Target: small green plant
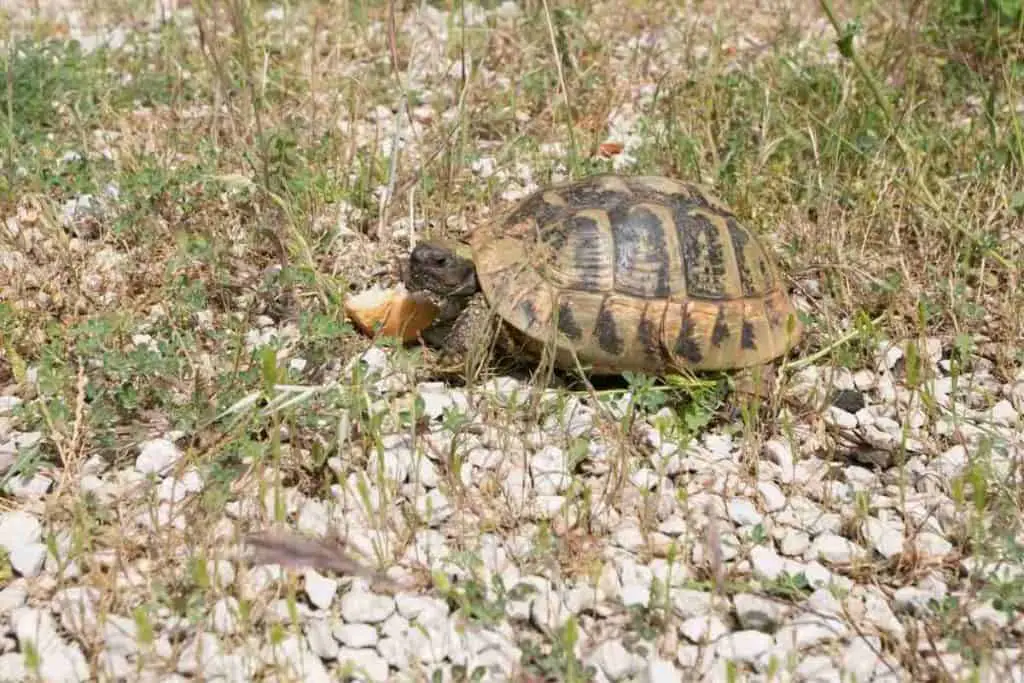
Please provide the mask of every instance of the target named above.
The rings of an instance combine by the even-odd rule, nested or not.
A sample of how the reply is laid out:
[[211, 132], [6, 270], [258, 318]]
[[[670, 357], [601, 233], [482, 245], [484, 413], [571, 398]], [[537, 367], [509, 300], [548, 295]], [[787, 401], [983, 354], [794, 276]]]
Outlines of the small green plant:
[[557, 629], [552, 639], [543, 645], [526, 639], [518, 643], [522, 653], [522, 665], [528, 672], [545, 680], [557, 680], [569, 683], [581, 683], [594, 680], [597, 670], [591, 665], [583, 665], [574, 653], [579, 634], [576, 616], [571, 616], [564, 625]]
[[434, 585], [441, 595], [445, 597], [452, 609], [472, 620], [487, 625], [495, 625], [504, 617], [507, 600], [523, 599], [525, 591], [531, 590], [526, 584], [507, 590], [500, 575], [492, 575], [491, 586], [494, 598], [488, 597], [488, 591], [475, 579], [460, 582], [458, 586], [453, 586], [443, 574], [434, 572]]
[[799, 600], [804, 599], [810, 595], [812, 591], [811, 584], [804, 573], [792, 574], [783, 571], [774, 581], [766, 582], [764, 589], [767, 595], [792, 600]]

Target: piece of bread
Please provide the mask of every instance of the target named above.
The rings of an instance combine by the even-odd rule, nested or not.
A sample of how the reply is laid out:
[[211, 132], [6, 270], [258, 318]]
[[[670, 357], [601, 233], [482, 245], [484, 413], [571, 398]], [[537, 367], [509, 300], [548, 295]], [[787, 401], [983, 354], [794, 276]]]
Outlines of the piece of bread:
[[400, 283], [397, 287], [386, 289], [376, 286], [354, 295], [347, 296], [344, 302], [344, 308], [347, 315], [361, 332], [369, 336], [382, 336], [400, 338], [404, 342], [415, 341], [423, 330], [431, 324], [439, 312], [439, 308], [425, 296], [408, 292]]

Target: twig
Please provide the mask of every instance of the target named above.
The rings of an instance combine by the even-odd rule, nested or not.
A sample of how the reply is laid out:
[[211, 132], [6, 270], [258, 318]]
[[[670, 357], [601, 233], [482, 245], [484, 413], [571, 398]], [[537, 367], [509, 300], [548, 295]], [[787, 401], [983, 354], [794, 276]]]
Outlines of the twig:
[[843, 30], [837, 19], [831, 4], [830, 0], [819, 0], [819, 4], [837, 33], [839, 37], [836, 42], [838, 48], [842, 56], [852, 61], [859, 74], [866, 82], [877, 104], [882, 110], [887, 122], [891, 125], [893, 117], [888, 103], [867, 66], [853, 47], [853, 35]]
[[406, 111], [406, 97], [403, 95], [399, 102], [399, 111], [395, 118], [395, 123], [392, 135], [391, 148], [389, 158], [388, 182], [385, 190], [380, 199], [379, 205], [378, 226], [377, 234], [379, 239], [385, 239], [390, 236], [385, 231], [388, 207], [394, 193], [397, 180], [397, 169], [400, 152], [399, 140], [403, 117]]
[[[860, 334], [859, 330], [855, 329], [848, 332], [825, 347], [811, 355], [785, 365], [785, 370], [799, 370], [818, 361], [829, 354], [837, 348], [849, 342]], [[883, 313], [871, 321], [872, 325], [877, 325], [886, 317], [887, 313]]]
[[409, 248], [410, 252], [414, 249], [416, 242], [414, 199], [415, 191], [415, 185], [412, 185], [409, 189], [408, 197], [409, 213], [409, 221], [408, 232]]
[[373, 582], [376, 588], [394, 591], [400, 591], [403, 587], [382, 573], [373, 570], [353, 558], [346, 548], [346, 543], [341, 538], [331, 537], [320, 539], [309, 538], [293, 532], [285, 531], [272, 531], [250, 534], [244, 538], [244, 543], [252, 549], [250, 560], [257, 564], [277, 564], [295, 569], [310, 568], [334, 572], [338, 574], [365, 578]]
[[561, 55], [558, 48], [550, 10], [547, 0], [543, 0], [543, 4], [545, 12], [545, 17], [559, 81], [566, 109], [566, 114], [568, 134], [570, 146], [570, 152], [575, 162], [576, 150], [576, 145], [574, 132], [575, 126], [572, 114], [571, 103], [563, 69]]

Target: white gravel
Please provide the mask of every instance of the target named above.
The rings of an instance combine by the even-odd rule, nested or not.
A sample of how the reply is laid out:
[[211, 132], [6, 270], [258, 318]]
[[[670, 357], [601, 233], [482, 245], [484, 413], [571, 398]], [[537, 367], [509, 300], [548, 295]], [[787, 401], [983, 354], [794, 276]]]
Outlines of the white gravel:
[[[380, 508], [366, 516], [357, 497], [311, 498], [291, 489], [285, 497], [289, 514], [320, 535], [342, 520], [356, 545], [369, 550], [397, 539], [368, 525], [389, 517], [391, 495], [413, 502], [422, 524], [400, 561], [409, 568], [421, 565], [465, 581], [468, 567], [454, 558], [458, 547], [476, 548], [483, 577], [501, 577], [507, 588], [529, 586], [533, 591], [507, 599], [495, 622], [472, 623], [431, 592], [380, 593], [367, 582], [308, 568], [302, 572], [301, 633], [272, 646], [243, 635], [260, 623], [290, 623], [294, 616], [286, 600], [243, 612], [239, 601], [269, 596], [287, 575], [269, 564], [239, 570], [225, 555], [209, 563], [208, 572], [219, 597], [210, 603], [205, 632], [189, 635], [174, 618], [156, 622], [156, 651], [186, 636], [173, 670], [182, 675], [220, 675], [236, 681], [281, 666], [303, 671], [306, 680], [330, 680], [334, 672], [356, 666], [370, 680], [387, 680], [400, 671], [478, 665], [496, 675], [517, 663], [529, 632], [555, 633], [574, 616], [580, 636], [576, 654], [605, 680], [688, 680], [698, 670], [702, 678], [717, 679], [728, 662], [755, 677], [787, 661], [793, 680], [838, 681], [843, 675], [874, 676], [871, 680], [910, 680], [890, 645], [904, 643], [941, 600], [968, 589], [951, 589], [940, 567], [954, 561], [957, 543], [947, 535], [965, 523], [964, 511], [951, 503], [948, 481], [973, 463], [981, 439], [946, 447], [932, 429], [940, 416], [917, 425], [892, 420], [922, 444], [906, 463], [889, 467], [831, 464], [817, 455], [827, 443], [810, 428], [794, 441], [779, 437], [764, 444], [757, 474], [744, 476], [736, 465], [741, 442], [723, 433], [707, 433], [693, 443], [675, 442], [650, 426], [644, 456], [631, 463], [621, 496], [603, 511], [605, 543], [593, 556], [602, 569], [589, 579], [525, 572], [538, 528], [529, 519], [565, 524], [567, 495], [584, 482], [592, 490], [604, 490], [613, 468], [576, 469], [572, 435], [553, 426], [541, 440], [528, 430], [495, 429], [487, 405], [503, 397], [458, 391], [467, 421], [480, 427], [454, 442], [444, 417], [435, 411], [419, 444], [393, 431], [371, 455], [379, 475], [358, 478]], [[0, 615], [14, 649], [0, 655], [0, 671], [13, 680], [24, 680], [24, 662], [12, 656], [32, 641], [46, 654], [45, 671], [55, 680], [86, 680], [82, 643], [99, 637], [102, 667], [111, 674], [128, 672], [155, 649], [143, 643], [130, 611], [98, 617], [99, 591], [65, 586], [51, 603], [67, 632], [59, 632], [50, 610], [34, 604], [58, 568], [47, 564], [43, 536], [58, 529], [30, 510], [12, 510], [0, 515], [0, 542], [19, 578], [0, 592]], [[167, 469], [182, 456], [172, 442], [160, 439], [141, 444], [148, 476], [154, 476], [152, 504], [184, 503], [204, 489], [199, 471]], [[615, 616], [625, 609], [652, 610], [655, 578], [663, 591], [672, 577], [667, 593], [672, 638], [640, 651], [632, 649], [628, 625]], [[854, 419], [823, 415], [820, 425], [836, 428], [833, 444], [852, 438], [877, 414], [909, 415], [902, 407], [878, 403], [878, 387], [888, 382], [901, 395], [899, 377], [884, 371], [862, 396], [865, 405]], [[969, 423], [995, 437], [986, 457], [1008, 469], [1022, 457], [1021, 434], [1003, 422], [986, 421], [977, 409]], [[433, 442], [462, 456], [469, 496], [485, 506], [455, 504], [445, 476], [417, 476], [440, 466], [442, 454], [423, 447]], [[973, 626], [1024, 634], [1024, 622], [982, 600], [966, 616]], [[732, 581], [747, 581], [748, 590], [719, 596], [686, 583], [718, 562]], [[372, 399], [398, 403], [420, 391], [438, 397], [446, 390], [436, 384], [404, 387], [377, 382]], [[914, 558], [920, 569], [902, 585], [878, 582], [877, 564]], [[521, 509], [533, 510], [516, 534], [486, 532], [483, 521]], [[121, 472], [96, 470], [94, 486], [120, 500], [146, 489], [123, 489]], [[804, 597], [771, 596], [763, 589], [798, 578], [805, 582]], [[1015, 648], [994, 651], [990, 668], [1006, 662], [1008, 675], [1022, 676]], [[371, 381], [390, 372], [389, 359], [370, 356]], [[668, 451], [680, 460], [670, 476], [654, 463]], [[451, 509], [439, 518], [414, 503], [423, 499]], [[829, 381], [820, 371], [802, 371], [819, 392]], [[968, 671], [965, 660], [942, 651], [942, 664]], [[675, 542], [687, 549], [672, 566], [664, 555]], [[654, 502], [655, 523], [643, 522], [644, 496]], [[964, 398], [950, 396], [949, 409], [971, 415]], [[241, 506], [232, 518], [258, 517], [261, 509]], [[530, 507], [547, 498], [559, 498], [560, 506]], [[174, 527], [172, 519], [156, 520], [156, 530]], [[1024, 575], [1020, 565], [1008, 565], [1008, 576]], [[870, 507], [859, 507], [857, 495], [865, 495]], [[563, 409], [557, 400], [544, 409]]]

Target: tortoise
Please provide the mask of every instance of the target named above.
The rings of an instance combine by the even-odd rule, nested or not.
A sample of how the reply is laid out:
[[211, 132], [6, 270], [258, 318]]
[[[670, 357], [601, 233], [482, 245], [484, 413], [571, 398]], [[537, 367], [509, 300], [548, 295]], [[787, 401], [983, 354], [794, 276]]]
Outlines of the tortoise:
[[700, 185], [664, 177], [599, 174], [542, 188], [530, 194], [498, 220], [481, 225], [459, 241], [419, 241], [403, 270], [406, 287], [430, 295], [441, 308], [438, 318], [421, 336], [429, 346], [441, 347], [442, 357], [461, 359], [485, 336], [487, 321], [497, 315], [502, 346], [535, 356], [548, 349], [557, 369], [582, 368], [597, 376], [634, 372], [655, 375], [693, 371], [742, 369], [766, 364], [788, 352], [800, 339], [804, 329], [780, 278], [776, 260], [723, 202]]

